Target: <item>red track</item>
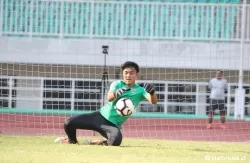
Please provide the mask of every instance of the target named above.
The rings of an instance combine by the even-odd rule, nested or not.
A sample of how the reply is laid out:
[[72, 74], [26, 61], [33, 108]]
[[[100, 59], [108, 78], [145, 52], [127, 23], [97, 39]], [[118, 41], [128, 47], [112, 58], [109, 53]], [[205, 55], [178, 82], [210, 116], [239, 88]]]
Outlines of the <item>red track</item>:
[[[219, 128], [219, 121], [215, 121], [215, 128], [209, 130], [205, 128], [207, 120], [205, 119], [164, 119], [134, 118], [130, 118], [124, 125], [122, 129], [124, 137], [148, 138], [152, 138], [173, 140], [214, 141], [228, 141], [241, 142], [250, 141], [250, 121], [227, 121], [228, 129], [224, 130]], [[32, 135], [64, 135], [63, 124], [67, 116], [49, 115], [41, 115], [19, 114], [0, 114], [0, 132], [7, 134]], [[98, 135], [91, 131], [78, 130], [78, 135], [85, 136], [91, 136], [94, 134]]]

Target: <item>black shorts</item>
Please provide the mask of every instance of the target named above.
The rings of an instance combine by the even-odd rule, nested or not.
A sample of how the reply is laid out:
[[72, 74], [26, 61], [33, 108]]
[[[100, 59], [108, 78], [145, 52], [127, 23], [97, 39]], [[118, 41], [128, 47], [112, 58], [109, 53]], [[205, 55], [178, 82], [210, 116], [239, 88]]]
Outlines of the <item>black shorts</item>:
[[222, 100], [210, 99], [210, 111], [213, 111], [217, 109], [220, 111], [225, 111], [225, 100]]

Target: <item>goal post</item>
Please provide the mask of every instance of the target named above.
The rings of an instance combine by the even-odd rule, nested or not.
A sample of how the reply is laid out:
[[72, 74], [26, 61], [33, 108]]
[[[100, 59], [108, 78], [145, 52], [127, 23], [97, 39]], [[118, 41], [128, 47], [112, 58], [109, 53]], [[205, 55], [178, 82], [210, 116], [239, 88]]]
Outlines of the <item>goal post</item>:
[[237, 119], [243, 120], [245, 115], [245, 91], [243, 88], [243, 83], [244, 75], [243, 77], [244, 72], [243, 67], [243, 60], [245, 49], [244, 50], [245, 38], [245, 29], [247, 24], [246, 21], [246, 9], [247, 1], [245, 0], [243, 0], [243, 3], [241, 13], [241, 37], [240, 44], [239, 69], [239, 86], [237, 90], [235, 92], [235, 107], [234, 118]]
[[[172, 139], [183, 140], [226, 140], [243, 141], [249, 135], [248, 130], [249, 121], [237, 121], [250, 119], [250, 58], [246, 51], [250, 48], [250, 5], [236, 0], [232, 0], [228, 3], [220, 1], [216, 2], [212, 0], [206, 3], [199, 1], [176, 2], [136, 1], [125, 1], [45, 0], [0, 0], [0, 115], [0, 131], [4, 133], [13, 134], [64, 135], [63, 124], [66, 118], [73, 115], [97, 111], [103, 105], [108, 87], [112, 81], [122, 79], [120, 65], [124, 62], [129, 60], [137, 62], [141, 68], [138, 77], [138, 83], [153, 83], [159, 100], [155, 106], [144, 100], [123, 128], [124, 134], [131, 137]], [[208, 82], [215, 76], [217, 70], [223, 70], [223, 76], [228, 82], [228, 87], [225, 99], [226, 103], [228, 130], [223, 131], [218, 128], [211, 130], [206, 129], [209, 107], [210, 107]], [[215, 115], [215, 125], [220, 126], [220, 117], [217, 109]], [[88, 131], [81, 134], [88, 135]]]

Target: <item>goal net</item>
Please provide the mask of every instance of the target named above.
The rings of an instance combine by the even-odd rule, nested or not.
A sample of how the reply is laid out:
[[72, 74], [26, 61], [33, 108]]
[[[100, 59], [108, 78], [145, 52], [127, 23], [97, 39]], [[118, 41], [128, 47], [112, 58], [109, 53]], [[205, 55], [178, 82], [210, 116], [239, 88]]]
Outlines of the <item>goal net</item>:
[[[66, 118], [73, 115], [92, 112], [100, 109], [106, 101], [106, 95], [111, 82], [122, 79], [120, 65], [127, 60], [139, 63], [140, 71], [138, 78], [138, 83], [154, 83], [159, 102], [153, 106], [146, 101], [142, 102], [132, 116], [124, 125], [122, 130], [125, 137], [148, 138], [156, 138], [174, 140], [238, 141], [248, 141], [250, 134], [249, 126], [250, 112], [250, 80], [249, 76], [250, 60], [248, 52], [250, 37], [250, 5], [242, 4], [240, 0], [216, 1], [212, 0], [184, 1], [175, 0], [170, 3], [166, 1], [113, 1], [53, 0], [0, 0], [0, 123], [0, 131], [5, 134], [64, 135], [63, 124]], [[215, 110], [214, 129], [207, 129], [210, 90], [207, 83], [213, 78], [218, 70], [223, 70], [223, 76], [228, 82], [225, 98], [226, 118], [227, 129], [223, 130], [219, 128], [220, 120], [219, 111]], [[97, 134], [91, 131], [77, 131], [80, 136]], [[240, 117], [240, 121], [235, 115], [236, 110]]]

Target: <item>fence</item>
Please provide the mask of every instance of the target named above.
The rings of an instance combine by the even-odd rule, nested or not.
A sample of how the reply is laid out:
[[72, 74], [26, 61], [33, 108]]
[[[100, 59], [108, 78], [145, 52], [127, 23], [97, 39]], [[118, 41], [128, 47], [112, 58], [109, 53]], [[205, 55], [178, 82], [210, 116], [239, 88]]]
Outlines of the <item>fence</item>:
[[[102, 84], [102, 80], [92, 79], [76, 79], [78, 78], [71, 79], [67, 78], [31, 77], [14, 77], [2, 76], [0, 81], [1, 81], [0, 89], [3, 95], [0, 99], [3, 107], [8, 108], [15, 108], [37, 110], [51, 110], [58, 111], [62, 110], [81, 111], [94, 111], [99, 109], [102, 104], [103, 98], [101, 94]], [[207, 107], [209, 104], [209, 91], [207, 87], [207, 83], [201, 82], [191, 82], [169, 81], [154, 81], [159, 100], [158, 105], [152, 105], [145, 101], [139, 107], [137, 111], [140, 112], [157, 112], [167, 114], [180, 114], [206, 115], [207, 111]], [[233, 115], [235, 98], [235, 88], [237, 87], [237, 83], [229, 83], [228, 88], [227, 101], [228, 115]], [[250, 84], [244, 84], [244, 88], [246, 89], [245, 103], [245, 112], [248, 116], [250, 113], [250, 104], [249, 106], [250, 98]], [[140, 84], [146, 81], [138, 81]]]

